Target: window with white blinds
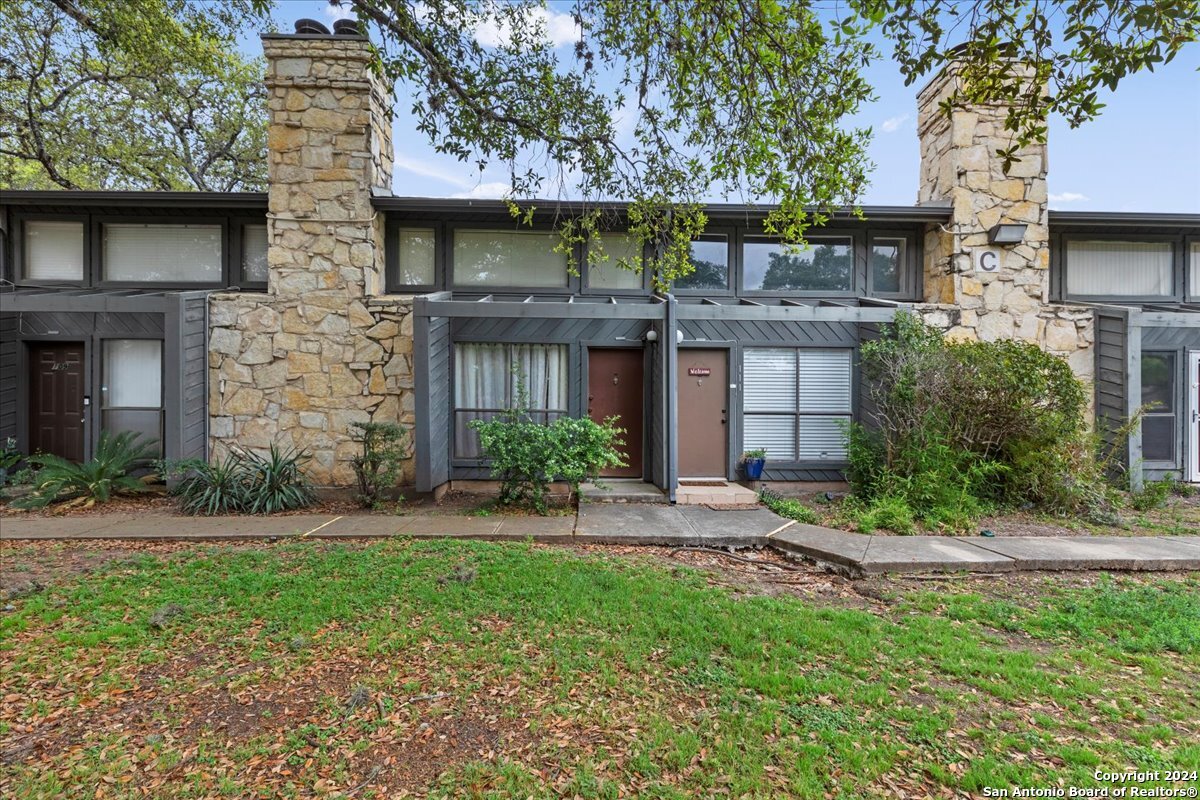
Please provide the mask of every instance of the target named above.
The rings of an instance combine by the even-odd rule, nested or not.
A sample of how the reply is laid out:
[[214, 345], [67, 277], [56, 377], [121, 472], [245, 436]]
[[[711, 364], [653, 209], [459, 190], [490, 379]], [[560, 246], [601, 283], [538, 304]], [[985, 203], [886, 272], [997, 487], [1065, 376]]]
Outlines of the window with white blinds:
[[1080, 297], [1148, 297], [1171, 296], [1174, 292], [1173, 267], [1173, 245], [1169, 242], [1148, 242], [1097, 240], [1069, 240], [1066, 245], [1066, 282], [1068, 295]]
[[222, 227], [217, 225], [159, 224], [121, 224], [104, 224], [103, 247], [104, 280], [140, 283], [222, 283]]
[[268, 248], [267, 225], [248, 224], [242, 227], [242, 281], [253, 283], [267, 283], [269, 270], [267, 260]]
[[28, 220], [23, 223], [24, 243], [24, 277], [30, 280], [72, 283], [82, 282], [84, 278], [84, 223], [76, 221], [40, 221]]
[[[588, 285], [591, 289], [631, 291], [641, 290], [643, 284], [642, 272], [628, 269], [621, 264], [642, 266], [642, 255], [639, 242], [623, 233], [604, 233], [599, 235], [601, 248], [589, 248], [588, 269]], [[601, 249], [604, 257], [600, 257]]]
[[163, 407], [162, 390], [162, 341], [149, 339], [108, 339], [103, 342], [102, 427], [113, 433], [127, 431], [140, 434], [142, 443], [158, 442], [161, 455]]
[[851, 351], [844, 349], [748, 348], [743, 353], [743, 446], [745, 450], [766, 449], [768, 460], [780, 462], [842, 461], [847, 457], [843, 425], [851, 419]]
[[454, 233], [454, 284], [464, 286], [538, 288], [566, 288], [568, 284], [567, 256], [553, 251], [560, 238], [554, 233], [468, 230], [459, 230]]

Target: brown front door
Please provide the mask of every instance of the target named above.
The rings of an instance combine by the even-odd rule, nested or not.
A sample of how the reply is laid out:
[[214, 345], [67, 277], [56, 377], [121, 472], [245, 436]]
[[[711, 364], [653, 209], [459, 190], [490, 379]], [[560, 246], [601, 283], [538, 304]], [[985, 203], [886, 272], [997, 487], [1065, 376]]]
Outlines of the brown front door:
[[602, 473], [605, 477], [642, 477], [643, 409], [643, 351], [639, 349], [592, 348], [588, 349], [588, 415], [593, 421], [600, 422], [611, 416], [619, 417], [618, 425], [624, 429], [626, 467], [614, 468]]
[[80, 343], [31, 343], [29, 352], [30, 374], [29, 393], [30, 451], [54, 454], [73, 461], [82, 461], [84, 457], [84, 346]]
[[679, 349], [678, 354], [678, 469], [680, 477], [702, 477], [725, 478], [727, 469], [727, 405], [728, 389], [727, 352], [722, 350]]

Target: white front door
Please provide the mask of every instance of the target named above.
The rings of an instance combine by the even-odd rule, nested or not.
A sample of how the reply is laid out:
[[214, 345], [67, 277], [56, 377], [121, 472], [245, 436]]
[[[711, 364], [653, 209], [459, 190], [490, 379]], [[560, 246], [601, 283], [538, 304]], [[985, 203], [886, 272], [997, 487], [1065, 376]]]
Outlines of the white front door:
[[1186, 405], [1188, 426], [1186, 440], [1188, 444], [1184, 474], [1185, 479], [1192, 482], [1200, 482], [1200, 351], [1189, 351], [1187, 360], [1188, 366], [1188, 401]]

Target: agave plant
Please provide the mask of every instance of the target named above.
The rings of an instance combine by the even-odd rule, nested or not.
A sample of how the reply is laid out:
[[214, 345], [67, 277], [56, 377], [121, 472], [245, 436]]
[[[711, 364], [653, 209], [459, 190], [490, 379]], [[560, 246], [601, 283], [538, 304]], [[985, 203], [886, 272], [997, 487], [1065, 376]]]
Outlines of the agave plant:
[[235, 513], [269, 514], [311, 505], [316, 499], [315, 493], [302, 468], [309, 458], [306, 453], [294, 450], [282, 450], [272, 445], [266, 455], [237, 451], [232, 452], [223, 459], [210, 464], [202, 461], [185, 461], [174, 464], [169, 472], [184, 476], [171, 492], [179, 498], [181, 512], [194, 515], [211, 515]]
[[266, 456], [248, 453], [243, 456], [248, 478], [248, 491], [246, 511], [253, 514], [269, 514], [311, 505], [317, 499], [312, 486], [304, 474], [303, 467], [310, 457], [305, 453], [294, 449], [282, 450], [272, 444]]
[[129, 471], [140, 462], [148, 461], [155, 453], [155, 440], [141, 440], [141, 434], [126, 432], [112, 434], [105, 430], [100, 436], [93, 458], [83, 463], [75, 463], [54, 455], [38, 454], [29, 457], [28, 461], [39, 468], [32, 491], [25, 496], [14, 501], [13, 506], [19, 508], [41, 508], [55, 502], [70, 501], [89, 506], [109, 501], [117, 493], [138, 491], [145, 486], [142, 481], [129, 475]]
[[241, 512], [245, 506], [247, 494], [246, 477], [242, 459], [238, 454], [231, 454], [211, 464], [200, 460], [190, 460], [176, 464], [172, 471], [185, 475], [172, 489], [172, 493], [179, 498], [181, 512], [192, 515], [215, 515]]

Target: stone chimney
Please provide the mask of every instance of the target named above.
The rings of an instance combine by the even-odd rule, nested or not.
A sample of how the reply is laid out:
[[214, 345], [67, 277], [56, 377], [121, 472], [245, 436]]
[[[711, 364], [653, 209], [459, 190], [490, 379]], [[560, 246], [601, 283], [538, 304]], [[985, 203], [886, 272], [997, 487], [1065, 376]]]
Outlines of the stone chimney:
[[[955, 64], [950, 63], [918, 94], [918, 130], [921, 158], [918, 204], [949, 204], [952, 210], [950, 224], [930, 226], [926, 233], [924, 253], [924, 306], [920, 309], [929, 322], [946, 330], [949, 337], [991, 341], [1014, 338], [1035, 343], [1043, 348], [1069, 357], [1077, 374], [1090, 378], [1093, 372], [1090, 352], [1092, 325], [1089, 309], [1050, 304], [1047, 156], [1044, 143], [1021, 148], [1006, 174], [997, 151], [1011, 147], [1011, 135], [1003, 126], [1008, 107], [1001, 105], [957, 107], [947, 114], [940, 104], [954, 93], [961, 79]], [[989, 232], [998, 224], [1027, 225], [1019, 244], [990, 243]]]
[[[353, 485], [352, 460], [360, 448], [354, 441], [354, 422], [375, 421], [413, 424], [411, 298], [384, 298], [384, 219], [372, 208], [372, 193], [391, 193], [392, 152], [389, 85], [372, 70], [370, 42], [341, 25], [336, 33], [269, 34], [262, 38], [267, 63], [269, 208], [268, 217], [268, 293], [220, 293], [210, 298], [209, 377], [210, 440], [215, 458], [233, 447], [263, 451], [272, 444], [309, 453], [308, 475], [320, 486]], [[411, 460], [402, 479], [412, 480]]]

